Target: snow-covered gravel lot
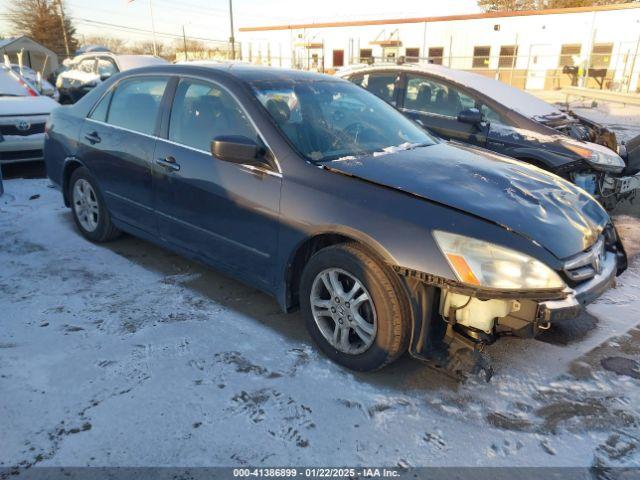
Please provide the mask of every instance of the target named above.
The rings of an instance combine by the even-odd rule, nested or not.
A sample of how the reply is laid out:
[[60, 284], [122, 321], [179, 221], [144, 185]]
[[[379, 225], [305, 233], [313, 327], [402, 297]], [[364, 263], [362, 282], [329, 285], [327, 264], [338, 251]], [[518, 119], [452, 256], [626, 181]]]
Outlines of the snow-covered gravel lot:
[[[43, 179], [5, 179], [5, 194], [0, 200], [0, 466], [242, 466], [246, 465], [525, 466], [639, 466], [640, 454], [640, 255], [640, 205], [623, 204], [614, 218], [630, 254], [636, 257], [615, 288], [599, 300], [584, 316], [533, 341], [505, 339], [490, 348], [497, 374], [489, 384], [471, 381], [461, 385], [408, 357], [376, 374], [353, 374], [331, 363], [314, 349], [298, 314], [283, 315], [274, 300], [202, 266], [128, 235], [107, 245], [92, 245], [78, 234], [58, 192]], [[592, 109], [587, 103], [570, 105], [579, 113], [611, 126], [623, 141], [640, 133], [640, 110], [603, 103]]]
[[[333, 465], [534, 466], [638, 465], [640, 461], [640, 257], [620, 279], [618, 288], [607, 293], [579, 320], [549, 334], [541, 341], [504, 340], [490, 348], [497, 372], [490, 384], [472, 381], [459, 385], [409, 357], [374, 374], [355, 374], [338, 367], [317, 352], [304, 329], [299, 314], [283, 315], [274, 300], [204, 267], [128, 235], [104, 246], [88, 243], [76, 231], [69, 211], [62, 206], [61, 195], [43, 179], [5, 180], [6, 194], [0, 198], [0, 466], [147, 466]], [[640, 221], [629, 216], [617, 219], [634, 254], [639, 249]]]

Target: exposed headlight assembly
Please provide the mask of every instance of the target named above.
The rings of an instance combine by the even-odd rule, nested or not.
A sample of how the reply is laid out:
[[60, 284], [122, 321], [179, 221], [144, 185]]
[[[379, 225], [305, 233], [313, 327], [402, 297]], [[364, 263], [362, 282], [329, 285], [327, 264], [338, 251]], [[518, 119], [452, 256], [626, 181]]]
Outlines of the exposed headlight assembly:
[[489, 288], [508, 290], [520, 290], [563, 289], [566, 285], [556, 272], [541, 262], [525, 254], [488, 242], [452, 233], [440, 231], [434, 231], [436, 241], [459, 280], [464, 283]]
[[590, 147], [585, 147], [571, 143], [563, 142], [563, 145], [567, 148], [580, 156], [594, 168], [598, 170], [607, 171], [617, 173], [621, 172], [625, 166], [624, 160], [616, 153], [605, 147], [595, 144], [588, 144]]

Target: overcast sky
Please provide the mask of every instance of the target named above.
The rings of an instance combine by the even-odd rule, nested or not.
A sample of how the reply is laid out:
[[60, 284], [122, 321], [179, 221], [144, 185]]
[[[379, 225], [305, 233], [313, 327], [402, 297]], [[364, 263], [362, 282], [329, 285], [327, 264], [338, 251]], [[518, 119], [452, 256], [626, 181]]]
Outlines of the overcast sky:
[[[319, 1], [291, 0], [234, 0], [234, 17], [236, 30], [242, 26], [278, 24], [302, 21], [311, 22], [376, 18], [422, 16], [433, 16], [478, 12], [476, 0], [323, 0]], [[63, 0], [67, 6], [67, 10], [74, 19], [81, 41], [83, 35], [111, 35], [140, 40], [151, 37], [148, 33], [122, 30], [112, 26], [100, 25], [90, 22], [101, 22], [151, 31], [149, 0], [134, 0], [130, 3], [126, 0]], [[228, 0], [152, 0], [157, 32], [181, 34], [183, 24], [188, 36], [225, 40], [229, 38]], [[7, 11], [12, 3], [20, 0], [0, 0], [0, 12]], [[0, 34], [9, 34], [9, 27], [0, 16]]]

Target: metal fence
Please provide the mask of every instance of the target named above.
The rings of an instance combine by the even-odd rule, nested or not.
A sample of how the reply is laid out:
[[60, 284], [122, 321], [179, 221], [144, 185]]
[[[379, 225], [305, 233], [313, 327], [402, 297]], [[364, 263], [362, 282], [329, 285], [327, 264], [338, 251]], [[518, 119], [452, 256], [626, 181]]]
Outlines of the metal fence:
[[283, 54], [282, 46], [265, 48], [258, 44], [248, 43], [240, 59], [246, 62], [263, 65], [314, 71], [331, 74], [342, 68], [357, 64], [422, 63], [434, 63], [461, 70], [469, 71], [502, 81], [517, 88], [532, 90], [559, 90], [570, 85], [624, 93], [640, 93], [640, 41], [607, 45], [606, 51], [595, 50], [585, 57], [568, 50], [562, 50], [557, 54], [539, 53], [536, 45], [527, 46], [526, 50], [511, 45], [506, 52], [504, 46], [497, 52], [490, 51], [488, 55], [452, 56], [442, 51], [431, 57], [401, 55], [402, 50], [387, 52], [385, 56], [372, 56], [367, 49], [367, 55], [343, 57], [339, 65], [335, 65], [336, 58], [322, 44], [314, 45], [315, 48], [296, 48]]

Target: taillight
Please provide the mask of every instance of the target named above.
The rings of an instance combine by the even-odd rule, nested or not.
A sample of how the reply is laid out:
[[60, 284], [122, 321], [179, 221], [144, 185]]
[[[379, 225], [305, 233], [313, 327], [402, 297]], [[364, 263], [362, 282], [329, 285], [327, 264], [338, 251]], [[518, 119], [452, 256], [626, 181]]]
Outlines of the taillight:
[[19, 83], [27, 90], [29, 96], [39, 96], [39, 94], [32, 88], [22, 79], [19, 79]]

